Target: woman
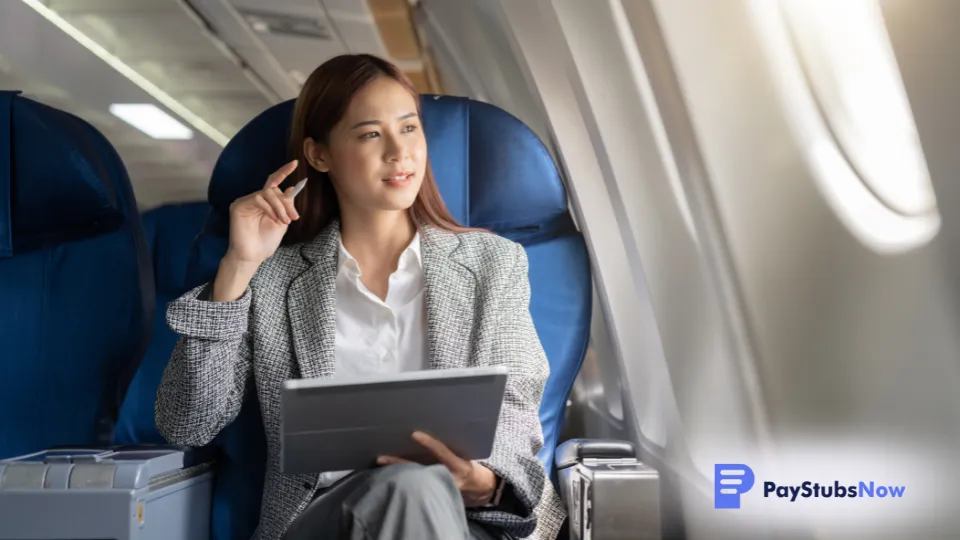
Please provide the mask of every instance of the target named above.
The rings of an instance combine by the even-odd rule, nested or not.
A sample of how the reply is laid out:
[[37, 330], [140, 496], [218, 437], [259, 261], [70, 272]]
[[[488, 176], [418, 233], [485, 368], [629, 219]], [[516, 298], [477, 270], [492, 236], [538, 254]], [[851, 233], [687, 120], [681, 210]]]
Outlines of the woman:
[[[255, 377], [268, 445], [268, 462], [261, 515], [256, 537], [264, 540], [314, 538], [456, 538], [554, 537], [564, 516], [561, 504], [536, 456], [543, 443], [538, 411], [549, 367], [530, 318], [526, 255], [521, 246], [492, 234], [459, 228], [444, 206], [431, 173], [419, 113], [419, 97], [402, 72], [386, 61], [367, 55], [347, 55], [325, 62], [308, 79], [296, 103], [291, 138], [297, 158], [270, 176], [262, 189], [231, 204], [229, 246], [213, 282], [190, 292], [168, 306], [168, 324], [182, 336], [164, 373], [157, 397], [156, 423], [169, 442], [195, 446], [207, 444], [238, 415], [249, 376]], [[459, 459], [441, 442], [423, 434], [411, 434], [442, 463], [425, 467], [385, 455], [376, 469], [291, 476], [279, 472], [280, 387], [285, 379], [503, 364], [511, 371], [491, 458], [475, 462]], [[292, 173], [303, 180], [283, 191], [279, 186]]]

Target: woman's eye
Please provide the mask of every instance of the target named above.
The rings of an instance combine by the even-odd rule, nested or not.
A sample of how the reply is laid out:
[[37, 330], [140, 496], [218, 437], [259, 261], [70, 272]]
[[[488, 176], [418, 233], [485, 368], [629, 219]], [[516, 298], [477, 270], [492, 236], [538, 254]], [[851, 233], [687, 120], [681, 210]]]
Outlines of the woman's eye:
[[365, 139], [371, 139], [376, 137], [380, 135], [378, 132], [369, 132], [360, 136], [360, 138]]
[[403, 133], [407, 133], [411, 132], [416, 131], [417, 127], [418, 126], [413, 125], [403, 126], [402, 131]]

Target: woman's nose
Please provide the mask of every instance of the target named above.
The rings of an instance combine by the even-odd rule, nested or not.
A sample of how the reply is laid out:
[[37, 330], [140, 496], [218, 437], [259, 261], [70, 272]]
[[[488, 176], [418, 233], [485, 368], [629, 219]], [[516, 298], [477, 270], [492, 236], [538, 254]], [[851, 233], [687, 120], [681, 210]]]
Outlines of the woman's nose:
[[389, 137], [385, 150], [385, 160], [389, 162], [399, 162], [403, 160], [408, 152], [405, 144], [400, 139], [393, 137]]

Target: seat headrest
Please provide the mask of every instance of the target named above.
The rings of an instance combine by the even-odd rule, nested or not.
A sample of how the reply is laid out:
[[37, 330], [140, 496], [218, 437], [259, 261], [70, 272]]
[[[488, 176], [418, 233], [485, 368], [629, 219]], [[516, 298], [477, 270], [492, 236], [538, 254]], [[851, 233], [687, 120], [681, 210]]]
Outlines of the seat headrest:
[[[422, 95], [421, 110], [431, 164], [443, 199], [454, 218], [463, 225], [484, 228], [524, 243], [534, 242], [544, 235], [551, 236], [570, 227], [565, 190], [551, 156], [537, 136], [524, 124], [508, 113], [492, 105], [461, 97]], [[209, 187], [208, 198], [213, 208], [207, 231], [215, 234], [226, 235], [229, 205], [237, 198], [260, 189], [267, 177], [289, 160], [289, 132], [295, 99], [268, 108], [238, 132], [223, 150], [214, 170]], [[298, 179], [288, 179], [287, 186]]]
[[118, 230], [126, 219], [126, 210], [110, 177], [118, 171], [119, 158], [100, 133], [79, 118], [20, 96], [15, 91], [0, 91], [0, 258], [48, 246], [97, 236]]

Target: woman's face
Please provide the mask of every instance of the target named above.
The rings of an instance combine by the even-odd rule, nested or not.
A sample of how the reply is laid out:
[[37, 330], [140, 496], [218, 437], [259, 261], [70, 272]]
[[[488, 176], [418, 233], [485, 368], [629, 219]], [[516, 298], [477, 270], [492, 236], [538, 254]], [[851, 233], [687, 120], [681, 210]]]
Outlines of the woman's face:
[[416, 100], [403, 86], [388, 77], [380, 77], [370, 83], [355, 95], [344, 116], [329, 134], [328, 145], [324, 147], [307, 139], [305, 150], [311, 165], [320, 171], [329, 173], [342, 208], [353, 208], [364, 211], [379, 210], [405, 210], [413, 204], [418, 193], [425, 173], [427, 161], [427, 146], [418, 114]]

